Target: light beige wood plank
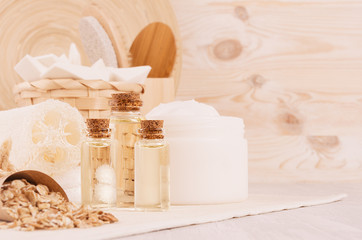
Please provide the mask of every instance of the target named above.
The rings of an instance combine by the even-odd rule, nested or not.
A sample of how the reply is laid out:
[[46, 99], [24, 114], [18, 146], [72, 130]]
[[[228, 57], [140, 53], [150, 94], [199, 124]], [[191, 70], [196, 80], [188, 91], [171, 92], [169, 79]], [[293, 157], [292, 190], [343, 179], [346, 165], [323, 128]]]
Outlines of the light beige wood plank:
[[[202, 82], [204, 86], [199, 89], [198, 95], [211, 96], [210, 91], [215, 92], [222, 84], [231, 84], [256, 73], [283, 84], [287, 88], [327, 90], [333, 92], [355, 92], [362, 91], [361, 77], [362, 73], [362, 30], [362, 1], [335, 1], [331, 2], [319, 1], [308, 2], [304, 1], [208, 1], [172, 0], [173, 5], [180, 24], [180, 29], [183, 41], [183, 75], [178, 94], [183, 98], [197, 95], [187, 91]], [[215, 79], [215, 83], [205, 83], [205, 79]], [[230, 88], [231, 93], [237, 91]], [[214, 75], [226, 77], [217, 77], [217, 81]]]
[[239, 94], [226, 94], [222, 96], [203, 98], [197, 98], [197, 100], [207, 103], [216, 107], [221, 114], [240, 117], [244, 119], [247, 129], [263, 134], [290, 135], [301, 135], [305, 136], [316, 135], [358, 135], [362, 136], [362, 94], [344, 93], [342, 94], [313, 91], [307, 91], [287, 90], [279, 84], [264, 78], [259, 75], [255, 75], [252, 77], [241, 81], [239, 85]]
[[246, 125], [246, 136], [249, 142], [249, 169], [252, 180], [266, 180], [281, 176], [285, 180], [329, 180], [361, 178], [362, 152], [360, 151], [362, 144], [362, 30], [362, 1], [288, 0], [279, 1], [207, 0], [171, 0], [180, 24], [180, 31], [183, 42], [183, 72], [177, 95], [177, 99], [188, 99], [193, 98], [216, 107], [221, 114], [242, 117]]

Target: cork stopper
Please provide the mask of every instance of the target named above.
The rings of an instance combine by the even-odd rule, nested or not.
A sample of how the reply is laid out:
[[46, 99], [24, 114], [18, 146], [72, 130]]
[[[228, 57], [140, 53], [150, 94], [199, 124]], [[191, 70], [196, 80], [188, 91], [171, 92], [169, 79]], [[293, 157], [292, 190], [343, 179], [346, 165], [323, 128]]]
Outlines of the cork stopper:
[[88, 130], [88, 136], [98, 138], [110, 137], [109, 120], [110, 119], [87, 119], [86, 122]]
[[163, 120], [142, 120], [141, 123], [140, 133], [142, 138], [147, 139], [162, 139], [164, 138], [163, 131]]
[[138, 111], [142, 105], [142, 101], [139, 93], [131, 92], [126, 92], [122, 93], [112, 94], [112, 98], [109, 102], [109, 106], [110, 105], [112, 110], [115, 111]]

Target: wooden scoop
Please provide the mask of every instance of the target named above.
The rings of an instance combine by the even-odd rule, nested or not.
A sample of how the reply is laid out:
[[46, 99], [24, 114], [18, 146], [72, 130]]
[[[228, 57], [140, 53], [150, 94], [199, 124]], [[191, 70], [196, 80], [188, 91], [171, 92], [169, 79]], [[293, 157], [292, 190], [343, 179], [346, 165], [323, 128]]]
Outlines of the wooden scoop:
[[[51, 191], [56, 192], [60, 192], [63, 197], [68, 201], [70, 201], [69, 200], [65, 192], [59, 184], [53, 179], [49, 176], [41, 172], [33, 170], [24, 170], [26, 171], [22, 171], [14, 173], [6, 177], [0, 179], [0, 187], [2, 187], [3, 183], [14, 180], [19, 179], [24, 179], [28, 181], [29, 183], [34, 184], [41, 184], [46, 185], [49, 189]], [[2, 203], [0, 200], [0, 220], [7, 221], [12, 221], [14, 220], [7, 212], [2, 209]]]
[[152, 69], [148, 76], [150, 78], [169, 78], [173, 69], [176, 57], [176, 49], [175, 38], [173, 33], [170, 27], [163, 23], [159, 22], [155, 22], [146, 26], [137, 36], [132, 44], [130, 49], [132, 66], [139, 66], [148, 65], [152, 67]]

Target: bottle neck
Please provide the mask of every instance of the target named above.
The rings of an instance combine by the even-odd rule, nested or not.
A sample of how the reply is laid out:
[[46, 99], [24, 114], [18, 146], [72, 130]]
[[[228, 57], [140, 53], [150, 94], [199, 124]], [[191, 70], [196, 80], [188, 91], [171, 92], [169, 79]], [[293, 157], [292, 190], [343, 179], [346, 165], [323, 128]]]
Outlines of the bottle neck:
[[105, 137], [104, 136], [102, 137], [96, 137], [87, 135], [87, 141], [101, 141], [111, 139], [109, 136]]
[[122, 110], [118, 109], [116, 110], [112, 109], [111, 112], [111, 116], [117, 117], [128, 116], [141, 116], [141, 114], [140, 109], [132, 110]]
[[103, 139], [109, 139], [111, 135], [111, 132], [108, 128], [107, 130], [101, 131], [95, 131], [97, 132], [89, 130], [87, 131], [87, 135], [86, 135], [88, 139], [95, 139], [93, 140], [100, 139], [98, 140]]
[[162, 129], [148, 130], [140, 129], [139, 131], [141, 140], [142, 139], [149, 140], [163, 140], [164, 138], [164, 133]]
[[166, 143], [167, 143], [165, 139], [147, 139], [141, 138], [139, 142], [140, 142], [141, 145], [148, 146], [159, 146], [166, 145]]

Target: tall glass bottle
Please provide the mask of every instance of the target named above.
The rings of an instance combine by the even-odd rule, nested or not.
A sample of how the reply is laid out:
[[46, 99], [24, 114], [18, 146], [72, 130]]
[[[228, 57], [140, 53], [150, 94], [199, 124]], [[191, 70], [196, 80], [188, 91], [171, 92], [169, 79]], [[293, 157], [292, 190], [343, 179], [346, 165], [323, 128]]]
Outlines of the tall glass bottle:
[[116, 204], [116, 178], [111, 155], [111, 144], [109, 124], [109, 119], [87, 119], [86, 123], [88, 128], [87, 139], [82, 145], [81, 158], [81, 190], [82, 204], [89, 205], [96, 207], [114, 207]]
[[117, 207], [134, 207], [134, 146], [139, 137], [138, 131], [140, 127], [140, 122], [143, 118], [140, 113], [140, 108], [142, 105], [142, 101], [139, 93], [129, 92], [127, 93], [112, 94], [112, 98], [110, 102], [111, 110], [110, 124], [112, 131], [112, 141], [117, 142], [115, 149], [115, 165], [116, 175], [117, 197]]
[[163, 130], [162, 131], [163, 124], [163, 120], [142, 120], [140, 132], [141, 134], [141, 140], [138, 141], [135, 146], [135, 208], [139, 210], [160, 211], [165, 211], [169, 209], [170, 203], [170, 180], [169, 157], [169, 146], [164, 139]]

